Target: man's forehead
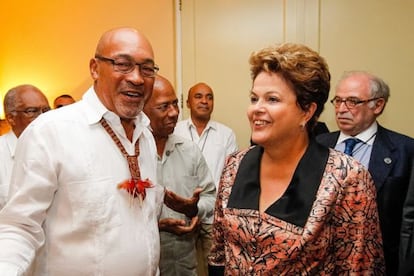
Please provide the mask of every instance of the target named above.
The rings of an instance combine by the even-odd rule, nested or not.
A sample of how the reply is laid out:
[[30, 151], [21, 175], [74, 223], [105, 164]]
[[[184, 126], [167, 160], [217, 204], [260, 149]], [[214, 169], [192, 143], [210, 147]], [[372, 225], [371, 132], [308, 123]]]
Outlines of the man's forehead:
[[369, 94], [369, 82], [366, 82], [359, 79], [347, 79], [349, 80], [344, 80], [338, 87], [336, 91], [338, 95], [339, 94], [343, 94], [362, 95]]
[[138, 56], [141, 58], [153, 59], [153, 55], [154, 56], [152, 47], [148, 40], [140, 33], [130, 29], [122, 29], [110, 32], [103, 36], [100, 41], [97, 48], [97, 52], [101, 54], [104, 53], [109, 53], [116, 55], [127, 55], [135, 57]]
[[196, 91], [195, 90], [194, 95], [213, 95], [212, 91], [203, 89], [200, 89]]

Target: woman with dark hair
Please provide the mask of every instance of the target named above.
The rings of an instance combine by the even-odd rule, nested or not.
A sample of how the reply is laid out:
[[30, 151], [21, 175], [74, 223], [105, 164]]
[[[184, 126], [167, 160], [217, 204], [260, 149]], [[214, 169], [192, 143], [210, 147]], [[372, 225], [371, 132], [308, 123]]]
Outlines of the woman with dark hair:
[[213, 228], [213, 248], [209, 259], [211, 275], [384, 275], [384, 265], [381, 235], [375, 198], [375, 189], [370, 175], [364, 167], [351, 157], [315, 143], [312, 131], [328, 97], [330, 86], [330, 74], [326, 62], [318, 53], [303, 45], [287, 43], [259, 50], [250, 57], [251, 73], [253, 81], [247, 113], [252, 132], [251, 140], [257, 145], [233, 154], [228, 159], [221, 178], [215, 209], [215, 218]]

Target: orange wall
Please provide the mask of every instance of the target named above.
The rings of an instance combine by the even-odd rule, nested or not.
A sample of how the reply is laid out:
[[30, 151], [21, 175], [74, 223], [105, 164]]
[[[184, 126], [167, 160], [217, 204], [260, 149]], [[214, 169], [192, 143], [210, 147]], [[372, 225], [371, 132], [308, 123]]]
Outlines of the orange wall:
[[[135, 0], [119, 0], [115, 1], [99, 0], [62, 0], [58, 1], [42, 0], [33, 1], [23, 0], [14, 1], [0, 1], [0, 96], [2, 100], [7, 90], [14, 86], [25, 83], [30, 83], [39, 87], [48, 97], [50, 104], [57, 95], [64, 93], [72, 94], [78, 100], [92, 83], [88, 68], [89, 60], [93, 55], [97, 41], [103, 32], [114, 27], [123, 26], [131, 26], [143, 31], [152, 43], [155, 53], [155, 59], [160, 68], [160, 73], [168, 78], [174, 83], [174, 76], [175, 52], [174, 0], [153, 0], [149, 1]], [[5, 118], [0, 107], [0, 117]]]

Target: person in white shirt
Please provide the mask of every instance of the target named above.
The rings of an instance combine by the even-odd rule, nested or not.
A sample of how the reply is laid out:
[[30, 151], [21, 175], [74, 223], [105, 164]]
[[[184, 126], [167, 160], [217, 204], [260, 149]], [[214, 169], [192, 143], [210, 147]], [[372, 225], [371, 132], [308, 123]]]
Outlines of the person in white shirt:
[[[211, 119], [211, 115], [214, 108], [214, 94], [212, 88], [205, 83], [201, 82], [196, 84], [189, 89], [188, 97], [186, 102], [187, 106], [190, 110], [190, 118], [178, 122], [174, 132], [176, 134], [189, 139], [196, 143], [204, 156], [212, 174], [217, 188], [220, 180], [221, 174], [225, 164], [226, 157], [230, 154], [238, 150], [236, 138], [234, 131], [227, 126]], [[202, 220], [202, 224], [199, 237], [197, 243], [197, 249], [199, 265], [198, 270], [199, 275], [207, 275], [207, 259], [211, 246], [211, 233], [213, 220], [213, 216], [209, 216]]]
[[152, 96], [145, 106], [144, 111], [149, 118], [151, 129], [155, 139], [158, 155], [158, 180], [161, 185], [183, 197], [191, 197], [194, 191], [198, 188], [202, 189], [197, 207], [197, 215], [192, 220], [184, 215], [176, 212], [165, 206], [163, 207], [159, 223], [161, 248], [160, 267], [160, 273], [164, 276], [184, 276], [197, 275], [196, 233], [198, 221], [203, 218], [212, 214], [215, 201], [215, 185], [211, 173], [201, 152], [196, 144], [185, 138], [173, 134], [174, 129], [177, 122], [179, 113], [178, 100], [173, 87], [166, 78], [156, 75]]
[[47, 99], [40, 89], [32, 85], [24, 84], [12, 88], [7, 92], [4, 98], [3, 105], [5, 113], [6, 121], [10, 125], [11, 129], [6, 133], [0, 137], [0, 209], [2, 209], [6, 202], [8, 194], [11, 171], [13, 166], [15, 150], [18, 138], [23, 131], [36, 117], [42, 113], [51, 110]]
[[94, 57], [89, 62], [90, 72], [94, 83], [79, 101], [64, 108], [53, 110], [40, 116], [28, 126], [18, 141], [11, 181], [9, 201], [0, 212], [0, 271], [2, 276], [17, 275], [124, 275], [158, 275], [159, 249], [158, 218], [163, 201], [189, 216], [198, 197], [182, 200], [158, 185], [156, 175], [156, 149], [154, 139], [149, 129], [149, 118], [141, 111], [152, 92], [154, 77], [158, 69], [154, 62], [154, 56], [151, 44], [141, 32], [131, 28], [116, 28], [103, 34], [98, 43]]

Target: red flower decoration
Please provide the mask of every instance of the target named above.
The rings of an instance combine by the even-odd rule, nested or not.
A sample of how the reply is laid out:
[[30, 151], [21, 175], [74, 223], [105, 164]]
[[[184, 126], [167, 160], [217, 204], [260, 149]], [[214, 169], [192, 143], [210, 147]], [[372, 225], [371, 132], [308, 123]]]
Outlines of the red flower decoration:
[[148, 179], [143, 180], [137, 179], [139, 180], [131, 179], [130, 180], [126, 180], [118, 185], [118, 189], [124, 189], [135, 198], [139, 195], [140, 195], [142, 200], [144, 200], [146, 196], [146, 188], [150, 188], [154, 186], [153, 185], [152, 182]]

